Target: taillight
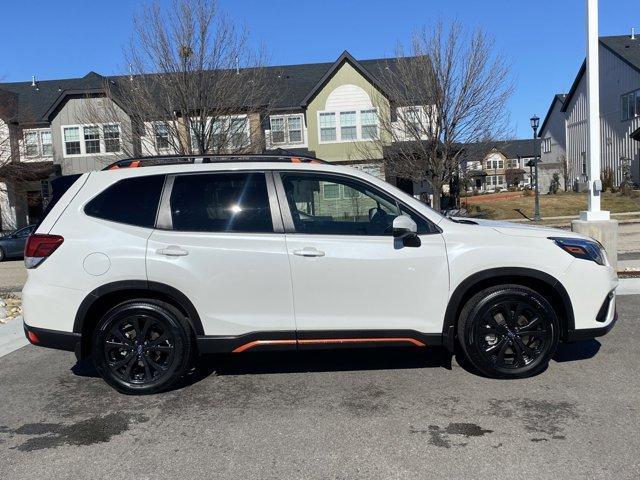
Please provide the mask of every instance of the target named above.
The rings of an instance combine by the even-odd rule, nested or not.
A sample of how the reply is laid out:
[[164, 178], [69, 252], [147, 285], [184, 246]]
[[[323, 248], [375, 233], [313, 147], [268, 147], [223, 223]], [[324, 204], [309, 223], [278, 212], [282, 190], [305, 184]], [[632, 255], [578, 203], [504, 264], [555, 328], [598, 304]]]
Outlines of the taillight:
[[25, 265], [27, 269], [35, 268], [54, 252], [63, 242], [64, 238], [58, 235], [38, 234], [33, 234], [28, 237], [25, 247], [24, 257]]

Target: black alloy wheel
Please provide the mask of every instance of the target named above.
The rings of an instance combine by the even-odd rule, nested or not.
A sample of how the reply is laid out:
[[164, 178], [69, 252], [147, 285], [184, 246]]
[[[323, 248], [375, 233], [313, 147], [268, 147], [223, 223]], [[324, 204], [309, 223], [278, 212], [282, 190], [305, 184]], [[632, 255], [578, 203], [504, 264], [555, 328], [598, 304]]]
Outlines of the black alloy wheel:
[[459, 337], [466, 356], [477, 369], [488, 376], [500, 378], [519, 378], [533, 375], [545, 369], [557, 346], [559, 325], [558, 319], [551, 305], [538, 293], [526, 287], [514, 285], [504, 285], [482, 291], [469, 300], [461, 313], [459, 325]]
[[191, 337], [188, 325], [183, 316], [173, 307], [165, 303], [152, 300], [139, 300], [122, 303], [111, 310], [101, 319], [94, 336], [93, 356], [96, 367], [107, 383], [124, 393], [155, 393], [169, 388], [178, 378], [184, 374], [189, 366], [192, 350]]

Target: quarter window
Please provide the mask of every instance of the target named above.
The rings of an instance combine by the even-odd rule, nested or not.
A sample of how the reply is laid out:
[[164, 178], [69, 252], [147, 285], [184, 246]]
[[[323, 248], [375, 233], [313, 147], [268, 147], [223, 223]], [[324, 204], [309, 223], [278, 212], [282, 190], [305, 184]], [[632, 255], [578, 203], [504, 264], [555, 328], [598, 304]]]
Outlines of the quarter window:
[[183, 175], [175, 177], [170, 200], [170, 205], [173, 229], [180, 231], [266, 233], [274, 232], [265, 177], [263, 173], [248, 173], [226, 173]]
[[[296, 231], [301, 233], [333, 235], [357, 235], [380, 236], [392, 235], [392, 227], [393, 219], [402, 213], [401, 207], [396, 200], [382, 192], [372, 188], [367, 184], [350, 178], [300, 173], [282, 173], [281, 177]], [[411, 216], [418, 225], [418, 233], [426, 233], [430, 231], [428, 222], [407, 210], [407, 214]]]
[[81, 153], [80, 142], [80, 127], [64, 127], [63, 134], [65, 146], [65, 153], [68, 155], [76, 155]]
[[85, 209], [85, 213], [90, 216], [115, 222], [150, 228], [154, 226], [160, 196], [164, 181], [164, 175], [154, 175], [125, 179], [120, 181], [108, 188], [88, 203]]

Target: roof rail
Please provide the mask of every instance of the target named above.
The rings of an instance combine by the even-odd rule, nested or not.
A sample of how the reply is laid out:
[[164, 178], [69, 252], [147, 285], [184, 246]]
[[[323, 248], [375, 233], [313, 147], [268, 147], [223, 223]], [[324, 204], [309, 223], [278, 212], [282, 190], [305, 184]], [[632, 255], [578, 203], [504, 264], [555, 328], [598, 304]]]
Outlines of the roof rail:
[[101, 170], [112, 170], [124, 168], [137, 168], [142, 167], [193, 164], [226, 163], [245, 162], [272, 162], [295, 163], [319, 163], [326, 164], [326, 161], [307, 155], [285, 154], [207, 154], [205, 155], [163, 155], [155, 156], [137, 157], [119, 160], [105, 167]]

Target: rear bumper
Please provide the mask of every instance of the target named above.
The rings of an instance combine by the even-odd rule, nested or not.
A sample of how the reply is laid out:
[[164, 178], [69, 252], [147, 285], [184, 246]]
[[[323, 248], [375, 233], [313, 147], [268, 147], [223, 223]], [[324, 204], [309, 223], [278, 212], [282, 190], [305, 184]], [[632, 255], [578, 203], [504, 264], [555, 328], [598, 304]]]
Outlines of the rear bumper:
[[30, 326], [23, 322], [23, 324], [25, 335], [31, 344], [38, 346], [68, 351], [75, 351], [79, 348], [81, 340], [81, 334], [77, 333], [52, 330]]

